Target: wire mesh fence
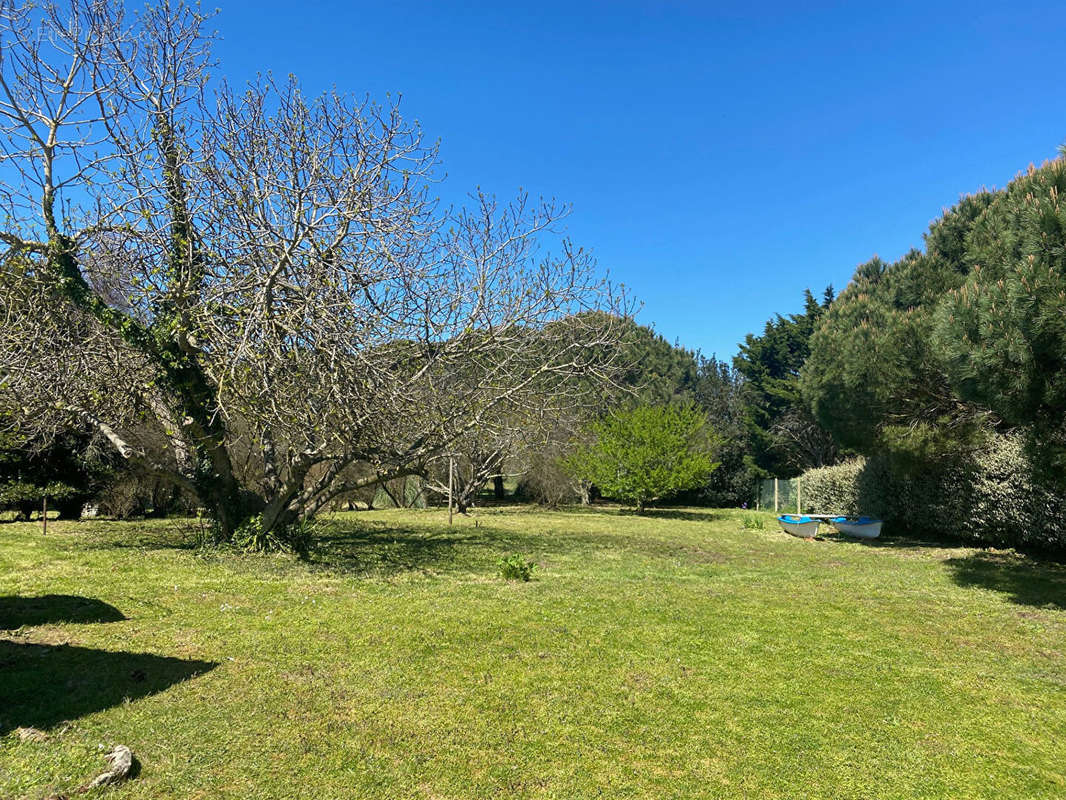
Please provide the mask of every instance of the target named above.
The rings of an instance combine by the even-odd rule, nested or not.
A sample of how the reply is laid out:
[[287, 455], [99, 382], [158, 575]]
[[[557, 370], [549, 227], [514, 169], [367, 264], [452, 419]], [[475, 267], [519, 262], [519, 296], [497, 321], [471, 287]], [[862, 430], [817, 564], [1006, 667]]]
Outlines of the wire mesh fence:
[[389, 487], [379, 486], [373, 498], [372, 504], [373, 508], [392, 508], [396, 507], [411, 508], [427, 508], [426, 488], [422, 479], [415, 476], [409, 476], [391, 481]]
[[789, 479], [772, 478], [759, 481], [756, 494], [757, 508], [763, 510], [771, 510], [775, 512], [801, 513], [802, 495], [801, 479], [797, 477]]

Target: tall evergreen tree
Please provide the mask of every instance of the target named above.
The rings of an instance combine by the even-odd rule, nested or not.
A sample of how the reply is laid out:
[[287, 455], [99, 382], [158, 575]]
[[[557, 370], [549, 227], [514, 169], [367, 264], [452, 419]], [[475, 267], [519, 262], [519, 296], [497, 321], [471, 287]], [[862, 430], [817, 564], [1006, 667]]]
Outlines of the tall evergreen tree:
[[733, 507], [751, 501], [755, 475], [748, 456], [749, 448], [743, 399], [743, 376], [729, 364], [713, 356], [700, 358], [697, 380], [692, 397], [714, 423], [719, 439], [716, 455], [719, 466], [711, 473], [705, 486], [700, 490], [698, 499], [716, 507]]
[[987, 406], [1007, 424], [1029, 429], [1031, 449], [1043, 464], [1061, 476], [1066, 465], [1066, 237], [1066, 158], [1060, 158], [1015, 180], [1004, 191], [997, 194], [968, 237], [965, 263], [973, 265], [959, 286], [946, 294], [937, 306], [933, 341], [953, 388], [963, 400]]
[[620, 336], [619, 348], [621, 352], [620, 361], [626, 366], [618, 381], [628, 390], [635, 394], [642, 402], [650, 404], [663, 404], [678, 400], [689, 399], [698, 380], [699, 367], [697, 355], [677, 344], [672, 344], [650, 327], [631, 322]]
[[745, 423], [749, 438], [752, 464], [764, 473], [782, 476], [796, 474], [809, 467], [823, 466], [836, 460], [837, 449], [831, 437], [813, 417], [801, 396], [799, 386], [800, 371], [810, 354], [810, 340], [820, 320], [833, 303], [834, 296], [832, 286], [826, 288], [820, 303], [808, 289], [804, 294], [804, 312], [787, 316], [778, 314], [767, 322], [761, 335], [748, 334], [734, 361], [734, 369], [744, 377]]
[[967, 196], [935, 222], [925, 236], [925, 252], [913, 250], [891, 266], [876, 260], [860, 267], [812, 339], [811, 355], [803, 371], [802, 388], [818, 419], [846, 445], [865, 453], [887, 453], [918, 467], [984, 446], [989, 437], [1014, 427], [1028, 428], [1034, 448], [1054, 460], [1066, 439], [1062, 422], [1066, 407], [1066, 269], [1066, 212], [1059, 198], [1066, 187], [1066, 167], [1061, 159], [1016, 180], [1004, 190]]

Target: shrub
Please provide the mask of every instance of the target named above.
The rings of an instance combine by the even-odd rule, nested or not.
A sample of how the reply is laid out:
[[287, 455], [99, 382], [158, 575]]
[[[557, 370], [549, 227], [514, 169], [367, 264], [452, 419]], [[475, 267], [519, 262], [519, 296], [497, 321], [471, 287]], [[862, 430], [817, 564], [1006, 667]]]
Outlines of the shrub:
[[[809, 470], [802, 475], [800, 479], [804, 512], [837, 513], [848, 515], [857, 515], [861, 506], [858, 493], [859, 477], [866, 465], [865, 459], [857, 458], [837, 465]], [[876, 513], [871, 509], [864, 509], [864, 513]]]
[[100, 514], [117, 519], [127, 519], [144, 516], [164, 517], [170, 514], [186, 515], [195, 514], [198, 504], [196, 497], [172, 481], [157, 475], [151, 475], [139, 470], [126, 470], [118, 475], [94, 497]]
[[24, 519], [29, 520], [33, 512], [41, 509], [43, 500], [47, 497], [49, 504], [54, 505], [61, 504], [70, 498], [78, 496], [78, 491], [72, 487], [62, 483], [54, 481], [43, 486], [19, 480], [14, 480], [6, 483], [0, 483], [0, 510], [13, 510]]
[[233, 534], [232, 543], [237, 548], [252, 552], [291, 552], [303, 560], [309, 557], [313, 540], [313, 522], [306, 520], [300, 521], [282, 529], [263, 530], [261, 516], [254, 516], [241, 525]]
[[507, 580], [520, 581], [527, 582], [531, 580], [532, 574], [535, 568], [535, 563], [532, 561], [527, 561], [521, 556], [517, 554], [512, 554], [499, 560], [498, 564], [501, 576]]
[[96, 499], [99, 506], [100, 514], [122, 520], [145, 514], [150, 505], [148, 495], [137, 476], [131, 476], [127, 479], [116, 480], [99, 493]]

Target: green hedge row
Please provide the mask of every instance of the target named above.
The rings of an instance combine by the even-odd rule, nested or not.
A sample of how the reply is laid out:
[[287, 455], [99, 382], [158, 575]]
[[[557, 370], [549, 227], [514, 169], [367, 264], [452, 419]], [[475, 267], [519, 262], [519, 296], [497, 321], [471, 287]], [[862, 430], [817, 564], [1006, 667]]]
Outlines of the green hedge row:
[[807, 471], [802, 477], [803, 506], [806, 512], [823, 513], [865, 514], [885, 519], [887, 535], [946, 536], [982, 544], [1046, 549], [1066, 552], [1066, 501], [1062, 494], [1040, 482], [1028, 460], [1020, 436], [998, 436], [986, 450], [917, 472], [901, 470], [884, 458], [856, 459], [839, 465]]

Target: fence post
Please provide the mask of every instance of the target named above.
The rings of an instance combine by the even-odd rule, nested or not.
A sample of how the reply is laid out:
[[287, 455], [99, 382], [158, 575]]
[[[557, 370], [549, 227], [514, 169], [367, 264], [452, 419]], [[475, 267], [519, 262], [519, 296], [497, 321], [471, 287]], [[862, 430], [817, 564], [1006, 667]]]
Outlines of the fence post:
[[756, 478], [755, 485], [755, 503], [757, 511], [761, 510], [761, 482]]
[[774, 512], [776, 515], [779, 511], [779, 490], [778, 479], [776, 476], [774, 479]]
[[797, 514], [802, 516], [802, 498], [801, 477], [797, 477]]
[[44, 495], [42, 502], [42, 535], [47, 535], [48, 517], [48, 510], [47, 495]]
[[453, 491], [453, 468], [454, 464], [453, 459], [449, 456], [449, 468], [448, 491], [448, 516], [449, 526], [452, 526], [452, 519], [453, 511], [452, 513]]

